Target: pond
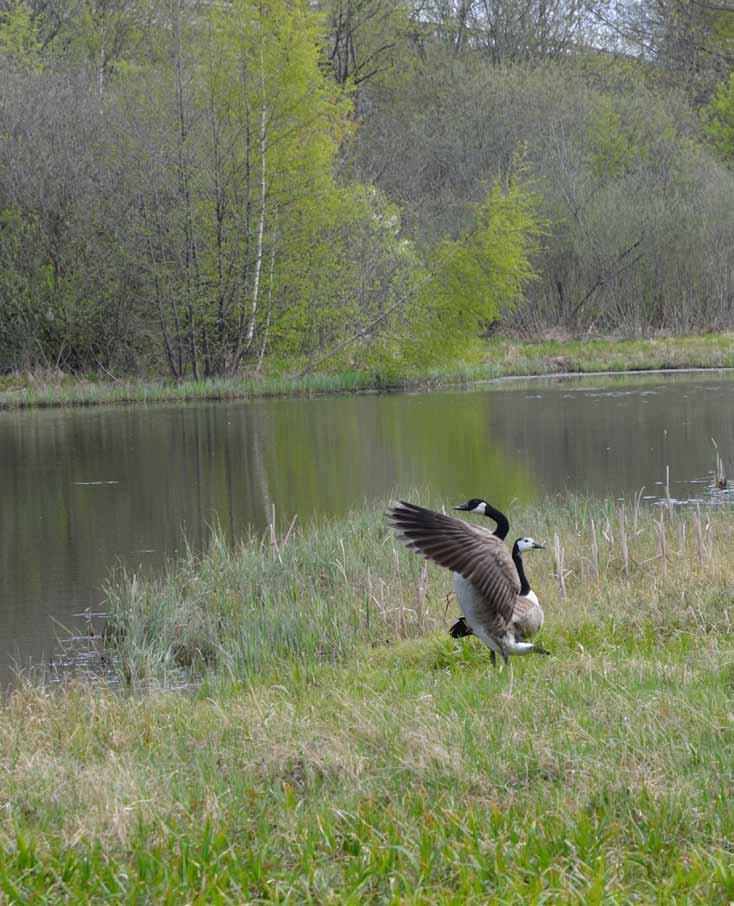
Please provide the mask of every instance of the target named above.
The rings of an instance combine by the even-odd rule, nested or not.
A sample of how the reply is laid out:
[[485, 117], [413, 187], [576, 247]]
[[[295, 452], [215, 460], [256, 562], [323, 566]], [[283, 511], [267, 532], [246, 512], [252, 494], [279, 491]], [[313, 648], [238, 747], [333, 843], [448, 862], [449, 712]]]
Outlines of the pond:
[[81, 625], [75, 614], [100, 605], [104, 582], [117, 563], [134, 570], [155, 570], [186, 542], [201, 548], [216, 521], [232, 539], [265, 528], [274, 511], [278, 525], [287, 526], [295, 515], [303, 525], [315, 514], [340, 515], [375, 500], [421, 488], [450, 505], [479, 495], [502, 507], [566, 490], [591, 495], [630, 496], [642, 489], [651, 502], [665, 494], [666, 465], [670, 470], [670, 495], [680, 500], [711, 499], [709, 488], [714, 460], [712, 436], [726, 462], [734, 452], [734, 376], [718, 373], [500, 382], [467, 390], [217, 403], [6, 412], [0, 413], [0, 685], [9, 682], [13, 667], [42, 662], [53, 654], [62, 626]]

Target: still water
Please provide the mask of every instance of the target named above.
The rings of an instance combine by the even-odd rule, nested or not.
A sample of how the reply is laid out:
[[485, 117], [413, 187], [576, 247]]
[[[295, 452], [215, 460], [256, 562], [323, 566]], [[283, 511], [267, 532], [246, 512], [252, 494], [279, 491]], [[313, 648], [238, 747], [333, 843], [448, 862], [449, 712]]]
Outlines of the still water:
[[366, 395], [294, 400], [119, 407], [0, 413], [0, 684], [6, 684], [13, 666], [40, 662], [53, 654], [61, 625], [81, 624], [73, 615], [100, 605], [102, 585], [114, 564], [152, 571], [187, 541], [200, 548], [215, 520], [233, 538], [265, 527], [275, 506], [276, 522], [286, 526], [297, 513], [300, 525], [315, 514], [338, 515], [375, 500], [421, 488], [450, 505], [480, 495], [502, 507], [563, 490], [595, 495], [629, 496], [644, 486], [646, 496], [662, 496], [666, 465], [670, 467], [670, 493], [680, 499], [705, 498], [713, 464], [712, 436], [726, 461], [734, 451], [734, 376], [710, 374], [507, 382], [476, 389], [417, 394]]

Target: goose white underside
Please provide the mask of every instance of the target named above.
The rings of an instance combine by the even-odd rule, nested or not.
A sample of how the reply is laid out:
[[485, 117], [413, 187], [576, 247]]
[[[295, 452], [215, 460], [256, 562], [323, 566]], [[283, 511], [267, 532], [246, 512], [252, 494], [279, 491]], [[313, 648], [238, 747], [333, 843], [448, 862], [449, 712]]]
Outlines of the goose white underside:
[[[507, 654], [520, 655], [530, 653], [534, 648], [534, 644], [517, 639], [515, 633], [509, 630], [499, 639], [493, 638], [486, 630], [482, 624], [481, 619], [486, 610], [486, 602], [476, 587], [459, 573], [453, 572], [453, 584], [458, 603], [467, 623], [477, 637], [494, 652], [502, 656]], [[500, 647], [504, 645], [504, 653]]]

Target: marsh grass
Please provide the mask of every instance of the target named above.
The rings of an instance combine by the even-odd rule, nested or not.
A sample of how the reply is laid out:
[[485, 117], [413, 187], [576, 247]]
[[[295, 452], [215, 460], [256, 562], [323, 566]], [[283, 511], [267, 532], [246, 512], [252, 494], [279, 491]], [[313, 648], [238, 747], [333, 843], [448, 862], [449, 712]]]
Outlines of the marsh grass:
[[[0, 710], [0, 889], [10, 902], [373, 903], [729, 903], [734, 897], [732, 785], [734, 781], [734, 562], [731, 557], [734, 521], [729, 513], [555, 499], [511, 514], [512, 527], [555, 544], [526, 560], [528, 573], [547, 611], [542, 641], [554, 657], [514, 659], [511, 672], [490, 669], [486, 650], [473, 638], [452, 641], [445, 630], [457, 611], [446, 611], [447, 576], [395, 544], [377, 509], [282, 535], [249, 538], [233, 550], [216, 537], [206, 555], [188, 553], [157, 582], [121, 577], [109, 589], [116, 616], [108, 642], [121, 671], [127, 670], [130, 693], [74, 683], [60, 690], [21, 684]], [[186, 692], [165, 691], [171, 669], [197, 677]]]
[[[216, 529], [207, 552], [199, 554], [188, 548], [158, 579], [144, 579], [121, 571], [107, 587], [110, 619], [107, 629], [109, 648], [126, 683], [163, 682], [186, 669], [191, 676], [218, 675], [237, 677], [255, 674], [280, 658], [338, 662], [351, 655], [357, 646], [422, 636], [447, 625], [455, 613], [449, 573], [421, 560], [403, 547], [386, 526], [381, 508], [357, 510], [342, 520], [315, 522], [304, 530], [294, 523], [280, 540], [271, 528], [260, 537], [251, 535], [232, 547]], [[725, 588], [734, 576], [717, 531], [730, 540], [733, 529], [730, 513], [662, 506], [643, 508], [638, 494], [629, 504], [570, 498], [513, 513], [513, 525], [546, 539], [549, 551], [526, 555], [534, 587], [553, 611], [562, 606], [565, 629], [576, 633], [582, 620], [598, 626], [600, 602], [609, 602], [614, 621], [649, 621], [658, 613], [666, 628], [692, 609], [706, 608], [710, 587], [696, 581], [702, 573]]]
[[177, 382], [162, 380], [109, 380], [99, 376], [80, 378], [52, 371], [36, 374], [14, 374], [0, 377], [0, 409], [130, 403], [181, 402], [257, 398], [435, 387], [443, 385], [465, 384], [513, 376], [692, 368], [734, 368], [734, 334], [708, 334], [699, 336], [640, 339], [608, 339], [524, 341], [500, 337], [477, 342], [468, 349], [466, 361], [416, 370], [388, 369], [369, 372], [354, 370], [303, 375], [282, 373], [264, 375]]
[[656, 337], [641, 339], [556, 339], [522, 342], [505, 339], [491, 342], [484, 353], [483, 360], [498, 369], [505, 367], [508, 373], [517, 374], [606, 371], [677, 369], [684, 368], [726, 368], [734, 366], [734, 334], [713, 333], [703, 335], [683, 337]]
[[259, 537], [252, 535], [233, 546], [226, 543], [221, 532], [215, 528], [208, 549], [203, 555], [188, 548], [183, 556], [169, 563], [162, 577], [144, 581], [134, 574], [120, 572], [106, 588], [110, 615], [107, 631], [110, 652], [127, 684], [179, 678], [181, 668], [188, 668], [192, 677], [214, 672], [232, 676], [250, 675], [284, 658], [337, 661], [351, 653], [359, 642], [379, 643], [389, 639], [413, 637], [438, 626], [436, 607], [428, 612], [427, 570], [418, 558], [407, 558], [385, 526], [380, 511], [356, 511], [346, 520], [314, 522], [304, 532], [295, 524], [279, 539], [272, 528]]

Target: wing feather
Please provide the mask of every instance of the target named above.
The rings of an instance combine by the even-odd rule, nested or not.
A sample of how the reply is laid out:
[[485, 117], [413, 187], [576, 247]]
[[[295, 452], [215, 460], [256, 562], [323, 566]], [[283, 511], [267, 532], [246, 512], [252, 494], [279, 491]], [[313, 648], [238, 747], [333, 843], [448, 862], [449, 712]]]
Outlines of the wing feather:
[[390, 524], [397, 532], [399, 537], [408, 547], [443, 566], [460, 574], [477, 588], [487, 604], [486, 620], [500, 628], [509, 626], [512, 619], [516, 600], [521, 587], [516, 569], [505, 543], [487, 530], [455, 518], [402, 501], [389, 509], [387, 514]]

